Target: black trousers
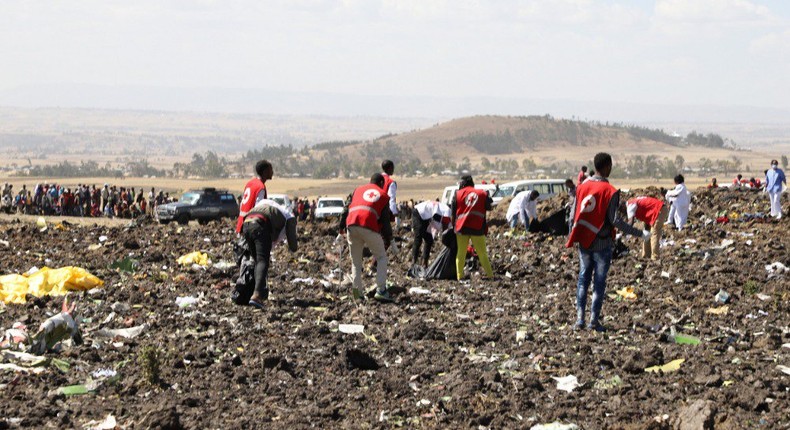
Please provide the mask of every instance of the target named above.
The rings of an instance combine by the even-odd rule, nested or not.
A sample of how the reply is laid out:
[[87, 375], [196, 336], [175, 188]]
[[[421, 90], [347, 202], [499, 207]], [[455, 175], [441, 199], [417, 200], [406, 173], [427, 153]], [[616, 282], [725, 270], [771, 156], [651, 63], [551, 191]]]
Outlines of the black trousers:
[[255, 284], [255, 295], [263, 299], [268, 299], [269, 291], [267, 287], [267, 279], [272, 246], [271, 229], [268, 222], [263, 220], [259, 220], [254, 222], [244, 222], [242, 228], [242, 232], [248, 244], [251, 254], [255, 261], [255, 268], [254, 272]]
[[422, 255], [422, 261], [423, 265], [427, 266], [432, 246], [434, 241], [433, 237], [428, 230], [431, 220], [423, 220], [416, 208], [412, 210], [412, 230], [415, 236], [412, 252], [412, 263], [417, 264], [420, 252], [420, 247], [424, 244]]

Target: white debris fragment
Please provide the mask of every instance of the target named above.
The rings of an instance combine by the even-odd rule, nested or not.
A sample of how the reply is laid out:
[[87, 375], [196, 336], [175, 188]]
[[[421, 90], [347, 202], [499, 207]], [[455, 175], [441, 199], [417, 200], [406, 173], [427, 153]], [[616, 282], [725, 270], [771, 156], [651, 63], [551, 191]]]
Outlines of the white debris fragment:
[[576, 388], [580, 386], [577, 377], [573, 375], [569, 375], [564, 377], [553, 377], [551, 378], [557, 381], [557, 389], [568, 392], [572, 392]]
[[348, 334], [363, 333], [364, 329], [364, 325], [358, 324], [339, 324], [338, 326], [338, 330], [342, 333]]

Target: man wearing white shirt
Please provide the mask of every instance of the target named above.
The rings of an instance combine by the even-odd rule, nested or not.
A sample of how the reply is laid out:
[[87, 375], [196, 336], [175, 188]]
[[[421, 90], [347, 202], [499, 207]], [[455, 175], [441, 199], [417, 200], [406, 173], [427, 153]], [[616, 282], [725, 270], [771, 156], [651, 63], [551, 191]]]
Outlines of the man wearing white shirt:
[[394, 162], [390, 160], [384, 160], [381, 165], [383, 173], [382, 174], [385, 180], [383, 189], [389, 197], [389, 208], [397, 227], [400, 223], [400, 220], [396, 196], [397, 190], [397, 183], [391, 176], [394, 172]]
[[528, 230], [530, 223], [537, 218], [537, 199], [539, 196], [539, 192], [534, 190], [525, 190], [517, 194], [510, 203], [506, 216], [507, 221], [511, 228], [515, 228], [519, 220], [525, 227]]
[[414, 233], [414, 242], [412, 252], [412, 264], [416, 265], [419, 259], [420, 247], [423, 246], [422, 259], [422, 266], [427, 267], [432, 246], [434, 241], [433, 232], [442, 230], [444, 226], [448, 226], [450, 219], [450, 208], [446, 205], [439, 202], [438, 200], [434, 201], [428, 200], [415, 205], [412, 211], [412, 230]]
[[686, 223], [690, 207], [690, 193], [687, 189], [684, 183], [684, 176], [679, 174], [673, 179], [676, 185], [674, 189], [667, 192], [666, 197], [667, 201], [671, 203], [671, 206], [668, 217], [668, 224], [674, 224], [677, 230], [682, 230]]

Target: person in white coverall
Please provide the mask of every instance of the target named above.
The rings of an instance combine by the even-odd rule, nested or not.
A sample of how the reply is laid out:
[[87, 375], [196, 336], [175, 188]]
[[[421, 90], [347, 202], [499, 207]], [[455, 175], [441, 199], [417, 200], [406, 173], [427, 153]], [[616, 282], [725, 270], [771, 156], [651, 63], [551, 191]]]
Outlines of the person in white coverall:
[[528, 231], [531, 222], [537, 218], [537, 199], [539, 195], [538, 191], [532, 190], [526, 190], [518, 193], [511, 201], [507, 211], [506, 218], [510, 227], [515, 228], [520, 221]]
[[666, 193], [666, 200], [672, 204], [669, 211], [667, 224], [674, 225], [678, 230], [682, 230], [686, 223], [690, 207], [690, 199], [691, 195], [684, 183], [684, 179], [683, 175], [679, 174], [674, 178], [675, 188]]

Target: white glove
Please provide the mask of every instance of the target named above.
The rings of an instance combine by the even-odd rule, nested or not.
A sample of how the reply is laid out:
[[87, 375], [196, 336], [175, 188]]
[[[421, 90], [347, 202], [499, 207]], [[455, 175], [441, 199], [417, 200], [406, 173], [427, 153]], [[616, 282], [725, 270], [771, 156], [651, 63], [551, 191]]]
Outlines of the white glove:
[[645, 242], [649, 241], [651, 236], [651, 232], [647, 230], [643, 230], [642, 233], [642, 238]]

